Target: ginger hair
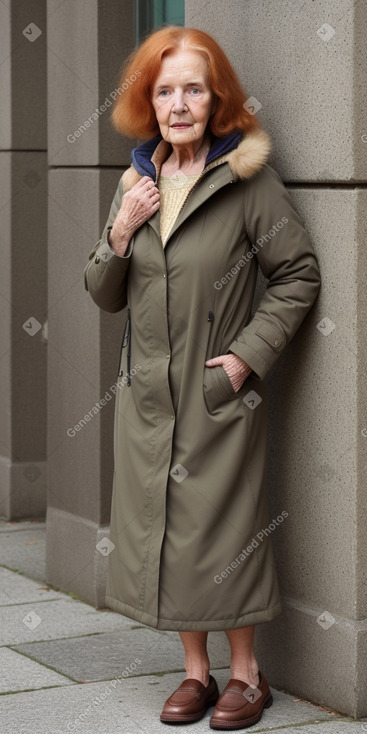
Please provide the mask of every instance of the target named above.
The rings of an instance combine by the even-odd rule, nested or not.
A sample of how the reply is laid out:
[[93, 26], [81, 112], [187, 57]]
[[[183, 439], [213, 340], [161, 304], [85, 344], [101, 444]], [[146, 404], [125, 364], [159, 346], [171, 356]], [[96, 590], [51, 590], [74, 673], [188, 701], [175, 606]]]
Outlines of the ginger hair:
[[214, 136], [223, 137], [235, 130], [247, 132], [259, 127], [259, 123], [255, 115], [251, 115], [244, 107], [247, 97], [232, 66], [223, 50], [214, 38], [202, 30], [178, 26], [166, 26], [152, 33], [128, 58], [123, 68], [119, 85], [122, 90], [116, 99], [112, 111], [112, 121], [115, 128], [121, 134], [146, 140], [160, 133], [151, 99], [153, 87], [160, 70], [163, 57], [174, 54], [183, 49], [199, 52], [206, 60], [208, 65], [209, 82], [214, 98], [214, 113], [210, 118], [208, 126]]

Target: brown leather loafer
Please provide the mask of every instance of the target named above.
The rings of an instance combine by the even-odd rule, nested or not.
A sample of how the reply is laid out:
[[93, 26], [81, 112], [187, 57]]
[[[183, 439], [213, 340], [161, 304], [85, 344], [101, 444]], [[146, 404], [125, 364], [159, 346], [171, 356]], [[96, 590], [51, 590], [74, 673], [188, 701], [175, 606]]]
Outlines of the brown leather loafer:
[[193, 679], [186, 679], [167, 700], [163, 708], [160, 718], [162, 722], [170, 724], [181, 723], [188, 723], [196, 721], [203, 717], [209, 707], [215, 705], [219, 697], [219, 693], [217, 684], [214, 678], [210, 674], [208, 687], [205, 687], [199, 680]]
[[247, 683], [234, 679], [230, 680], [219, 699], [216, 705], [213, 715], [210, 720], [210, 728], [220, 730], [232, 730], [241, 729], [252, 725], [259, 721], [262, 715], [263, 709], [271, 706], [273, 698], [266, 680], [259, 671], [259, 685], [255, 688], [250, 687]]

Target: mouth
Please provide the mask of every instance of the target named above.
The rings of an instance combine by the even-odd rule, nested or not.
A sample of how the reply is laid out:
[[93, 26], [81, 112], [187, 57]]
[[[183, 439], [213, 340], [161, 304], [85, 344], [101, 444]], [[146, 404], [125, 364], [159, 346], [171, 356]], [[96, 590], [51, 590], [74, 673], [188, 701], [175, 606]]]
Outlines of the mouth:
[[180, 123], [178, 122], [171, 125], [171, 128], [176, 129], [187, 129], [193, 126], [192, 125], [191, 123], [183, 123], [185, 122]]

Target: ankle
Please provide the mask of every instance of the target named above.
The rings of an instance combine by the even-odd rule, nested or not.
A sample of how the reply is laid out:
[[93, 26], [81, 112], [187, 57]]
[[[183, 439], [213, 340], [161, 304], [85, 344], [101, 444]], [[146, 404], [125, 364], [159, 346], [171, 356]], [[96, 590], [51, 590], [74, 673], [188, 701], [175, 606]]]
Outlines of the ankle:
[[259, 676], [259, 669], [256, 661], [253, 662], [247, 664], [239, 663], [241, 664], [232, 663], [230, 668], [231, 674], [231, 678], [239, 680], [245, 682], [249, 685], [258, 687], [260, 681]]
[[204, 667], [200, 666], [191, 665], [186, 667], [186, 679], [192, 679], [199, 680], [206, 688], [209, 683], [209, 668]]

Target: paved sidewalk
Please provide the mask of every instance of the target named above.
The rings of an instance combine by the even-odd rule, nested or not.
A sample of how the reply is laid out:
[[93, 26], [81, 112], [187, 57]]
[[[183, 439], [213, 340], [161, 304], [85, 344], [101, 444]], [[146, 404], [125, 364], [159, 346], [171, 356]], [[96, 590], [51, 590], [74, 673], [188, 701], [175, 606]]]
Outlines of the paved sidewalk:
[[[86, 734], [167, 734], [174, 731], [178, 734], [209, 732], [210, 710], [202, 721], [188, 726], [170, 727], [159, 722], [159, 715], [165, 699], [181, 682], [183, 675], [181, 643], [176, 633], [154, 631], [108, 610], [96, 610], [89, 605], [51, 588], [44, 583], [44, 549], [45, 527], [43, 522], [8, 523], [0, 520], [0, 693], [0, 725], [2, 734], [66, 734], [75, 730]], [[291, 695], [272, 689], [275, 703], [249, 731], [306, 734], [366, 734], [367, 719], [357, 721], [296, 698]], [[228, 669], [224, 668], [215, 648], [215, 636], [211, 635], [210, 654], [213, 665], [212, 671], [221, 690], [228, 681]]]

